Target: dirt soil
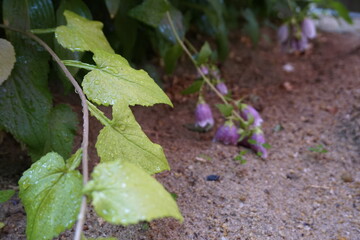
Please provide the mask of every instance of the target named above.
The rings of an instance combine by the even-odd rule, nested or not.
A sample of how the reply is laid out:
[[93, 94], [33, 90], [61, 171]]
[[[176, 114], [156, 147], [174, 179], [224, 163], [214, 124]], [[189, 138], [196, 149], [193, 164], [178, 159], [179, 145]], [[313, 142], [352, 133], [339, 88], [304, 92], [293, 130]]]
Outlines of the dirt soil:
[[[176, 193], [178, 204], [185, 220], [182, 224], [172, 219], [163, 219], [126, 227], [109, 225], [89, 210], [85, 227], [85, 235], [91, 237], [111, 236], [124, 240], [251, 240], [279, 239], [340, 240], [360, 240], [360, 36], [323, 33], [314, 41], [312, 50], [303, 55], [287, 55], [282, 53], [276, 45], [264, 42], [255, 50], [249, 47], [239, 33], [232, 33], [230, 58], [221, 66], [222, 73], [234, 95], [238, 97], [245, 97], [245, 102], [254, 105], [260, 112], [264, 120], [263, 128], [271, 148], [268, 159], [263, 160], [252, 153], [245, 155], [247, 163], [243, 164], [233, 159], [243, 147], [227, 146], [212, 142], [215, 129], [207, 133], [189, 132], [183, 125], [194, 121], [193, 113], [197, 98], [193, 96], [182, 96], [179, 92], [191, 83], [194, 78], [194, 70], [186, 59], [182, 61], [174, 75], [166, 77], [167, 91], [174, 104], [174, 109], [160, 105], [150, 108], [134, 107], [136, 117], [149, 137], [155, 142], [163, 146], [172, 170], [157, 175], [157, 179], [162, 182], [169, 192]], [[1, 189], [14, 188], [25, 163], [18, 164], [26, 156], [9, 136], [5, 137], [0, 149]], [[1, 205], [0, 218], [6, 225], [0, 232], [0, 239], [7, 240], [25, 239], [25, 213], [16, 195], [12, 200]], [[92, 143], [96, 142], [96, 135], [101, 126], [92, 118]], [[308, 149], [320, 145], [324, 146], [329, 152], [319, 154]], [[57, 239], [71, 239], [74, 230], [68, 230]], [[290, 62], [294, 67], [294, 72], [285, 72], [282, 66]], [[220, 175], [220, 181], [207, 181], [206, 177], [212, 174]], [[217, 128], [223, 121], [220, 115], [216, 112]], [[211, 103], [219, 102], [210, 93]], [[90, 154], [96, 164], [95, 149]]]

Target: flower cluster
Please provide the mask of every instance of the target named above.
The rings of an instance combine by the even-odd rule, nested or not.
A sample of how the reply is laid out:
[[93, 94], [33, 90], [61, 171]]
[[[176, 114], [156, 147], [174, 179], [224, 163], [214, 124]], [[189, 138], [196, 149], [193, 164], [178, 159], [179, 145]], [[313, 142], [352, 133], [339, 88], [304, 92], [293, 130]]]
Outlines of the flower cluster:
[[[264, 146], [265, 142], [265, 138], [261, 128], [263, 120], [257, 110], [250, 105], [242, 104], [237, 104], [237, 110], [234, 110], [231, 104], [226, 105], [222, 113], [228, 119], [225, 123], [217, 129], [213, 141], [222, 143], [226, 145], [237, 145], [239, 144], [253, 149], [256, 153], [264, 158], [268, 156], [266, 148]], [[214, 118], [210, 106], [206, 103], [202, 94], [202, 90], [200, 90], [199, 99], [195, 112], [195, 131], [209, 131], [214, 125]], [[209, 78], [210, 83], [218, 90], [217, 94], [229, 97], [229, 92], [226, 85], [220, 76], [220, 72], [216, 66], [208, 66], [202, 65], [198, 68], [202, 74]]]
[[301, 52], [305, 51], [308, 47], [309, 39], [312, 39], [316, 37], [316, 28], [314, 22], [308, 18], [304, 18], [300, 24], [295, 22], [288, 24], [284, 24], [278, 28], [278, 40], [281, 46], [285, 51], [294, 52]]

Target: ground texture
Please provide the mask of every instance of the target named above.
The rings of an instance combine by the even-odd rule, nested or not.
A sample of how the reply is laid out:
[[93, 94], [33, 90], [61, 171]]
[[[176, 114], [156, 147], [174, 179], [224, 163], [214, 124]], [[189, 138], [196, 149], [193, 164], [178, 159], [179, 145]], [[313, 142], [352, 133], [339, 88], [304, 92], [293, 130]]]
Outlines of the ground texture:
[[[222, 73], [235, 97], [244, 97], [244, 101], [255, 106], [264, 118], [263, 128], [271, 148], [268, 159], [263, 160], [250, 153], [245, 156], [247, 161], [244, 165], [234, 159], [242, 147], [226, 146], [211, 141], [215, 130], [203, 134], [189, 131], [183, 125], [192, 122], [196, 98], [192, 96], [182, 96], [179, 92], [191, 83], [195, 76], [193, 69], [185, 58], [180, 62], [175, 74], [165, 77], [165, 85], [175, 107], [157, 106], [150, 108], [134, 107], [135, 115], [150, 139], [163, 146], [172, 170], [156, 175], [169, 191], [177, 194], [177, 201], [185, 220], [183, 224], [171, 219], [160, 219], [147, 224], [140, 224], [128, 227], [114, 226], [106, 223], [90, 210], [85, 227], [85, 236], [98, 237], [111, 236], [126, 240], [198, 240], [263, 240], [267, 239], [360, 240], [360, 37], [349, 34], [320, 34], [309, 51], [301, 55], [285, 55], [273, 44], [264, 42], [255, 50], [249, 47], [247, 41], [237, 32], [231, 36], [231, 51], [229, 59], [221, 66]], [[15, 188], [19, 173], [26, 164], [26, 156], [9, 136], [5, 136], [0, 149], [0, 188]], [[8, 240], [25, 239], [25, 213], [16, 196], [12, 200], [0, 206], [0, 220], [7, 225], [0, 231], [0, 239]], [[96, 142], [96, 135], [101, 126], [92, 119], [92, 143]], [[308, 149], [320, 145], [327, 149], [328, 153], [317, 153]], [[206, 177], [212, 174], [220, 175], [220, 181], [206, 181]], [[58, 239], [70, 239], [74, 231], [70, 230], [61, 235]], [[294, 72], [283, 71], [283, 64], [292, 63]], [[217, 127], [224, 120], [216, 113]], [[91, 150], [93, 165], [96, 164], [95, 150]], [[217, 102], [216, 96], [209, 95], [213, 104]]]

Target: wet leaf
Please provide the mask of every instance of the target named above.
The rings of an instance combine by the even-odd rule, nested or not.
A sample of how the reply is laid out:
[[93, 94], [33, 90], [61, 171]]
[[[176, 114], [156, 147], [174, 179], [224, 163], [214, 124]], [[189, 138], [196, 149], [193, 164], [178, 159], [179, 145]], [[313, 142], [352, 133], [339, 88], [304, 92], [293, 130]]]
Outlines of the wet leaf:
[[181, 221], [183, 220], [175, 201], [169, 193], [164, 189], [162, 185], [140, 168], [129, 162], [122, 160], [118, 160], [110, 162], [101, 163], [95, 167], [92, 177], [93, 180], [86, 185], [84, 191], [92, 197], [92, 202], [98, 215], [99, 215], [107, 221], [114, 224], [120, 224], [124, 225], [133, 224], [143, 221], [150, 221], [157, 218], [166, 217], [173, 217]]
[[121, 0], [105, 0], [105, 2], [111, 18], [114, 18], [119, 8]]
[[[75, 221], [80, 208], [82, 192], [82, 178], [79, 171], [67, 168], [64, 159], [58, 154], [53, 152], [47, 154], [31, 166], [31, 168], [25, 171], [19, 182], [20, 191], [19, 195], [25, 208], [27, 215], [27, 221], [26, 234], [28, 240], [52, 239], [65, 230], [71, 228]], [[78, 151], [75, 155], [79, 155], [82, 151]]]
[[13, 190], [0, 190], [0, 203], [3, 203], [9, 200], [15, 193], [15, 191]]
[[[172, 6], [169, 10], [169, 14], [174, 26], [176, 32], [180, 38], [181, 39], [183, 39], [185, 35], [185, 28], [183, 22], [183, 16], [181, 12]], [[166, 15], [165, 13], [163, 18], [160, 22], [157, 27], [158, 30], [161, 34], [167, 40], [173, 44], [177, 44], [177, 40], [174, 34], [169, 20], [167, 14]]]
[[134, 18], [145, 24], [149, 25], [155, 28], [160, 24], [164, 17], [166, 13], [170, 8], [170, 4], [165, 0], [145, 0], [144, 2], [131, 10], [130, 9], [129, 15]]
[[4, 39], [0, 38], [0, 85], [9, 77], [16, 61], [14, 48], [10, 42]]
[[150, 174], [158, 173], [159, 172], [170, 169], [163, 151], [160, 145], [151, 142], [141, 129], [140, 125], [137, 123], [129, 107], [124, 103], [119, 102], [113, 106], [113, 119], [111, 120], [105, 117], [101, 111], [91, 104], [89, 106], [90, 112], [106, 126], [101, 130], [97, 140], [96, 147], [97, 150], [102, 162], [106, 162], [113, 161], [117, 159], [125, 159], [141, 167]]
[[[82, 0], [62, 0], [56, 12], [56, 20], [57, 26], [64, 25], [66, 24], [66, 20], [64, 16], [64, 11], [69, 10], [83, 17], [88, 19], [92, 19], [92, 15], [90, 11], [86, 5]], [[55, 38], [54, 40], [54, 49], [59, 58], [63, 60], [80, 60], [84, 53], [76, 51], [72, 51], [61, 46]], [[56, 66], [58, 75], [62, 81], [66, 92], [70, 92], [73, 87], [69, 80], [58, 66]], [[68, 67], [68, 69], [74, 77], [80, 68]]]
[[140, 104], [138, 105], [149, 106], [159, 103], [164, 103], [172, 106], [171, 101], [161, 89], [145, 71], [133, 69], [129, 64], [126, 59], [119, 55], [108, 53], [104, 51], [98, 51], [95, 53], [94, 60], [99, 68], [92, 71], [85, 76], [82, 85], [85, 93], [89, 99], [98, 104], [107, 105], [113, 105], [119, 101], [124, 101], [131, 105]]
[[59, 43], [65, 48], [67, 48], [73, 51], [91, 51], [102, 50], [110, 53], [114, 53], [114, 51], [111, 47], [107, 40], [102, 31], [103, 25], [101, 22], [96, 21], [92, 21], [82, 17], [70, 11], [64, 11], [64, 15], [67, 21], [67, 26], [61, 26], [57, 27], [55, 32], [55, 36]]

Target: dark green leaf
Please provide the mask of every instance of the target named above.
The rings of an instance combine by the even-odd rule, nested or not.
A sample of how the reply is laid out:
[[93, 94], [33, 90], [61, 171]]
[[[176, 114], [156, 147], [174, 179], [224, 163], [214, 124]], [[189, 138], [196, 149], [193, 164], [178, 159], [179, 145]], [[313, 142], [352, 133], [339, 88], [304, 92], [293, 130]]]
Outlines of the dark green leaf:
[[196, 59], [196, 62], [199, 67], [201, 65], [208, 62], [210, 57], [211, 57], [212, 53], [212, 51], [208, 42], [205, 42], [203, 46], [202, 46], [200, 51]]
[[15, 191], [13, 190], [0, 190], [0, 203], [3, 203], [9, 200], [15, 193]]
[[54, 151], [60, 154], [62, 157], [67, 158], [70, 156], [72, 149], [77, 126], [78, 122], [77, 118], [76, 113], [73, 112], [69, 106], [64, 104], [60, 104], [53, 108], [49, 118], [49, 129], [44, 151], [42, 152], [45, 154], [51, 151]]
[[322, 145], [320, 144], [315, 147], [310, 147], [309, 150], [310, 151], [318, 153], [326, 153], [329, 151]]
[[165, 72], [169, 74], [173, 72], [176, 66], [178, 60], [181, 56], [183, 52], [183, 50], [180, 44], [176, 44], [166, 48], [165, 54], [163, 57], [165, 64]]
[[269, 144], [267, 143], [266, 143], [262, 144], [262, 145], [265, 149], [269, 149], [273, 147]]
[[181, 92], [184, 95], [186, 95], [194, 93], [199, 92], [203, 84], [203, 80], [197, 80], [195, 81], [187, 88]]
[[[20, 191], [19, 195], [25, 208], [27, 215], [27, 223], [26, 234], [28, 240], [51, 239], [63, 231], [72, 227], [76, 220], [80, 208], [82, 192], [82, 179], [80, 171], [68, 169], [63, 158], [58, 153], [49, 153], [31, 166], [31, 168], [25, 171], [19, 182]], [[76, 154], [80, 154], [79, 150]]]
[[252, 139], [248, 139], [248, 141], [247, 139], [248, 143], [256, 145], [257, 144], [258, 144], [256, 140]]
[[243, 28], [244, 32], [248, 35], [254, 44], [257, 44], [259, 40], [260, 36], [260, 30], [258, 22], [252, 10], [248, 8], [241, 13], [247, 22], [244, 26]]
[[142, 22], [155, 28], [158, 26], [163, 19], [166, 13], [170, 8], [170, 4], [165, 0], [145, 0], [144, 2], [131, 10], [130, 9], [129, 15], [134, 18]]
[[232, 115], [233, 107], [232, 105], [224, 104], [216, 104], [215, 106], [217, 107], [224, 117], [228, 117]]
[[[185, 35], [185, 28], [183, 22], [183, 18], [182, 13], [178, 10], [172, 7], [171, 7], [169, 11], [169, 13], [171, 20], [172, 21], [176, 32], [180, 38], [181, 39], [183, 39]], [[177, 40], [173, 31], [169, 20], [167, 14], [165, 14], [163, 18], [157, 27], [158, 30], [161, 34], [164, 37], [173, 44], [177, 44]]]
[[118, 159], [114, 159], [115, 161], [101, 163], [96, 166], [92, 174], [92, 180], [85, 187], [84, 192], [92, 197], [92, 203], [98, 215], [99, 215], [107, 221], [114, 224], [120, 224], [124, 225], [133, 224], [143, 221], [150, 221], [157, 218], [166, 217], [173, 217], [181, 221], [183, 220], [175, 201], [162, 185], [142, 169], [135, 165], [127, 161], [123, 157], [123, 160]]
[[111, 18], [114, 18], [119, 8], [120, 4], [121, 2], [122, 4], [121, 0], [105, 0], [105, 2]]

